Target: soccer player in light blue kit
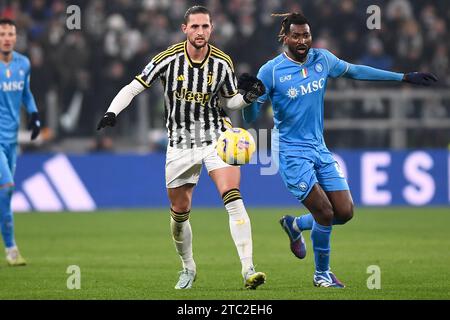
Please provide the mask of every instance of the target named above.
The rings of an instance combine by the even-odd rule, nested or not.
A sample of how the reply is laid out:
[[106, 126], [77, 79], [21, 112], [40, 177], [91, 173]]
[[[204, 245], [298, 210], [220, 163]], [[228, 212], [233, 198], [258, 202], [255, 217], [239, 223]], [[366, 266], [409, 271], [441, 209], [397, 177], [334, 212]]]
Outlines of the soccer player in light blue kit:
[[[401, 81], [423, 85], [429, 85], [438, 79], [432, 74], [415, 72], [404, 74], [385, 71], [361, 65], [354, 65], [339, 59], [327, 50], [311, 48], [312, 38], [309, 23], [302, 13], [285, 14], [279, 37], [286, 47], [286, 51], [269, 61], [261, 67], [257, 76], [265, 86], [265, 94], [243, 111], [244, 119], [248, 122], [255, 120], [262, 105], [269, 98], [272, 104], [274, 121], [274, 132], [272, 146], [272, 154], [279, 154], [279, 167], [281, 176], [287, 188], [311, 213], [299, 217], [287, 216], [282, 217], [280, 222], [290, 239], [291, 250], [296, 257], [303, 259], [307, 253], [301, 231], [310, 230], [315, 260], [315, 272], [313, 278], [314, 285], [320, 287], [345, 287], [331, 271], [329, 266], [330, 252], [330, 238], [333, 224], [344, 224], [353, 217], [353, 203], [348, 184], [337, 163], [327, 148], [323, 138], [324, 98], [328, 78], [343, 77], [360, 80], [370, 80]], [[245, 90], [254, 81], [254, 77], [245, 74], [240, 77], [238, 87]]]
[[11, 266], [16, 266], [25, 265], [26, 262], [21, 255], [15, 242], [13, 215], [11, 208], [11, 203], [14, 186], [14, 182], [13, 178], [16, 164], [16, 158], [17, 138], [20, 121], [20, 110], [23, 103], [29, 115], [30, 120], [28, 125], [28, 129], [32, 130], [31, 139], [33, 140], [39, 135], [40, 129], [40, 123], [36, 105], [30, 89], [30, 61], [24, 56], [14, 51], [16, 40], [16, 27], [14, 21], [7, 19], [0, 19], [0, 116], [0, 217], [1, 231], [6, 250], [6, 257], [7, 263]]

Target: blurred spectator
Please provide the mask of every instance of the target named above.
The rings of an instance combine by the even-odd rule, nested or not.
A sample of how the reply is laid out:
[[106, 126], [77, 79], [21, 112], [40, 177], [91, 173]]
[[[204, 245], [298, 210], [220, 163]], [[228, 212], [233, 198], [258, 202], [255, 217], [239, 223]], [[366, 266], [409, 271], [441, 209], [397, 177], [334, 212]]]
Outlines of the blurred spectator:
[[385, 54], [383, 44], [378, 38], [372, 37], [367, 41], [367, 53], [363, 56], [362, 56], [360, 60], [360, 64], [368, 65], [375, 68], [387, 70], [391, 70], [393, 65], [393, 60], [389, 55]]
[[[33, 66], [32, 77], [32, 87], [41, 110], [45, 113], [45, 101], [48, 91], [57, 91], [61, 130], [56, 130], [62, 134], [79, 135], [92, 135], [98, 116], [105, 110], [118, 90], [132, 79], [148, 62], [153, 56], [171, 44], [185, 40], [179, 30], [186, 8], [195, 4], [206, 5], [211, 11], [215, 30], [212, 39], [213, 43], [232, 56], [237, 71], [256, 73], [261, 64], [279, 53], [280, 47], [276, 37], [280, 29], [281, 17], [270, 17], [271, 13], [283, 13], [302, 10], [310, 20], [315, 47], [325, 47], [348, 62], [366, 64], [378, 68], [400, 71], [426, 70], [437, 74], [441, 80], [439, 86], [450, 86], [450, 63], [449, 59], [450, 43], [450, 1], [400, 0], [306, 0], [301, 2], [294, 0], [203, 0], [199, 1], [177, 0], [21, 0], [0, 0], [0, 15], [17, 20], [18, 34], [17, 50], [29, 55]], [[80, 6], [82, 15], [82, 30], [66, 30], [66, 7], [70, 4]], [[382, 9], [382, 30], [368, 30], [366, 26], [367, 6], [377, 3]], [[340, 89], [365, 85], [340, 79], [336, 81], [330, 81], [329, 85]], [[154, 105], [154, 91], [149, 91], [149, 104]], [[160, 114], [163, 118], [163, 110], [156, 109]], [[150, 122], [162, 125], [163, 121]], [[335, 116], [344, 116], [336, 111]]]

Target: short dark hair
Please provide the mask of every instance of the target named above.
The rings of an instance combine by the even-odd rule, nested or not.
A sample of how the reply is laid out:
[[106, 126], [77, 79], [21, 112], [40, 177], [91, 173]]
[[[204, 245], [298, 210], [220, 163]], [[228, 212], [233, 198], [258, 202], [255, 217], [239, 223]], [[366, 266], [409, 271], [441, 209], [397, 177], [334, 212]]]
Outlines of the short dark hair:
[[284, 17], [281, 24], [281, 29], [278, 35], [278, 41], [282, 41], [285, 35], [286, 36], [290, 31], [290, 26], [293, 24], [298, 25], [302, 25], [306, 24], [311, 27], [309, 22], [302, 12], [295, 12], [294, 13], [276, 14], [272, 14], [272, 16], [283, 17]]
[[6, 18], [0, 18], [0, 25], [7, 25], [16, 26], [16, 24], [12, 19]]
[[186, 12], [184, 16], [184, 24], [186, 24], [187, 25], [189, 18], [190, 15], [195, 14], [206, 14], [209, 16], [210, 20], [211, 21], [212, 21], [211, 14], [209, 10], [205, 7], [203, 6], [197, 5], [189, 8]]

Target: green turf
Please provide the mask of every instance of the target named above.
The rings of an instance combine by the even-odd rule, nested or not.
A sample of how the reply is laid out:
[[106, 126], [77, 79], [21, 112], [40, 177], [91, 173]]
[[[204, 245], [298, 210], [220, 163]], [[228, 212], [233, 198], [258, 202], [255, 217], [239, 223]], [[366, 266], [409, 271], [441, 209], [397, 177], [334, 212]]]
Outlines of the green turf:
[[[181, 291], [173, 289], [177, 279], [180, 263], [172, 242], [169, 230], [169, 216], [165, 210], [118, 212], [43, 214], [16, 214], [16, 237], [22, 253], [29, 263], [26, 267], [9, 268], [4, 261], [0, 265], [0, 299], [233, 299], [450, 299], [450, 208], [403, 208], [357, 209], [354, 219], [348, 225], [335, 227], [332, 238], [332, 270], [348, 287], [342, 290], [312, 287], [313, 258], [308, 231], [306, 238], [309, 251], [305, 260], [298, 260], [289, 251], [287, 238], [278, 223], [279, 216], [292, 210], [273, 210], [249, 209], [252, 220], [254, 247], [254, 260], [259, 270], [267, 273], [267, 283], [254, 291], [244, 291], [237, 253], [230, 236], [227, 215], [224, 210], [193, 209], [191, 219], [194, 236], [194, 255], [197, 265], [198, 278], [192, 290]], [[66, 286], [68, 265], [78, 265], [81, 269], [81, 290], [68, 290]], [[371, 265], [378, 265], [381, 269], [381, 290], [369, 290], [366, 284], [368, 276], [367, 267]]]

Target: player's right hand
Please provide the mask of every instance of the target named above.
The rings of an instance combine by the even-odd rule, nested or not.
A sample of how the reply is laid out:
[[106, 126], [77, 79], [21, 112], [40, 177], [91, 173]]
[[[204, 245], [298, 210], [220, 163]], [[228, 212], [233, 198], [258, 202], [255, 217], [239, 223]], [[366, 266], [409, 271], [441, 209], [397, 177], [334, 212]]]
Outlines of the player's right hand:
[[115, 113], [111, 112], [106, 112], [102, 119], [99, 122], [97, 128], [97, 130], [99, 130], [108, 126], [110, 127], [114, 127], [116, 123], [116, 117]]

